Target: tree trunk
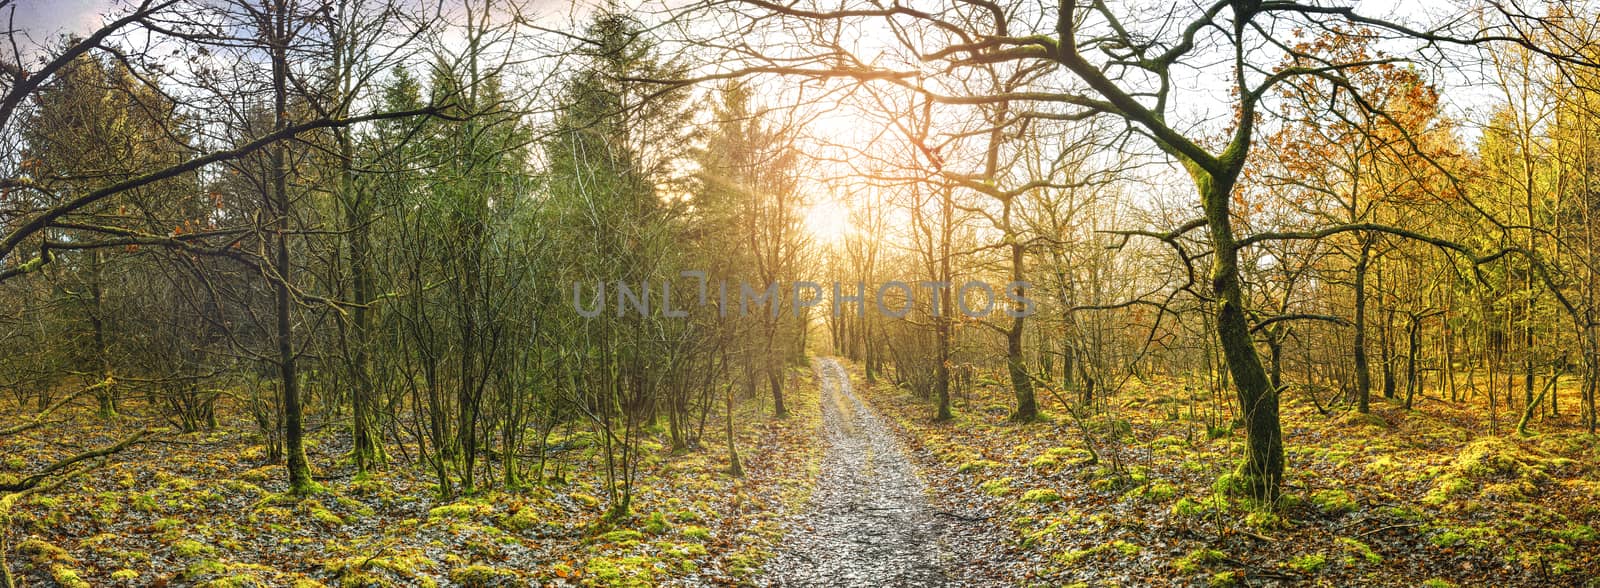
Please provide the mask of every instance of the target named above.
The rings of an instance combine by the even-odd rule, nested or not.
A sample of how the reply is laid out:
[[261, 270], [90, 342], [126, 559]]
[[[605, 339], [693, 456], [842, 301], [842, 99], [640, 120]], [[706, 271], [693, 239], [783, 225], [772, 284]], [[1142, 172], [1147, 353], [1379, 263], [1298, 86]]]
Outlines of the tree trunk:
[[935, 315], [937, 346], [934, 387], [938, 405], [937, 409], [936, 420], [942, 422], [953, 418], [950, 405], [950, 351], [951, 325], [956, 308], [952, 307], [951, 284], [952, 280], [950, 258], [953, 216], [953, 206], [950, 187], [946, 186], [942, 191], [940, 256], [938, 281], [945, 284], [938, 292], [940, 312]]
[[[1024, 318], [1023, 313], [1024, 307], [1020, 301], [1013, 306], [1014, 314], [1010, 329], [1006, 332], [1007, 346], [1007, 365], [1017, 404], [1016, 410], [1010, 418], [1015, 422], [1030, 422], [1037, 418], [1038, 410], [1034, 391], [1023, 353]], [[1008, 200], [1005, 205], [1005, 215], [1007, 226], [1007, 237], [1010, 241], [1011, 265], [1010, 278], [1016, 291], [1016, 297], [1019, 301], [1026, 293], [1020, 284], [1024, 278], [1024, 248], [1017, 235], [1009, 229], [1011, 204]]]
[[1414, 398], [1420, 387], [1418, 380], [1419, 373], [1418, 364], [1421, 348], [1421, 318], [1413, 315], [1408, 326], [1407, 375], [1407, 391], [1405, 401], [1405, 407], [1408, 411], [1413, 408]]
[[[274, 217], [272, 238], [274, 253], [273, 260], [277, 355], [284, 419], [287, 466], [291, 493], [306, 494], [315, 491], [304, 448], [301, 399], [293, 346], [292, 308], [290, 294], [290, 279], [291, 271], [288, 239], [290, 208], [287, 184], [288, 168], [285, 142], [276, 142], [270, 149], [270, 174], [268, 190], [268, 206]], [[287, 54], [289, 23], [287, 0], [274, 0], [269, 40], [271, 55], [274, 98], [274, 130], [280, 132], [288, 126], [288, 73]]]
[[1370, 411], [1371, 374], [1366, 349], [1366, 291], [1365, 284], [1370, 258], [1370, 239], [1363, 238], [1361, 249], [1354, 271], [1354, 324], [1353, 345], [1356, 394], [1358, 412], [1365, 414]]
[[1217, 302], [1216, 330], [1229, 373], [1233, 381], [1246, 429], [1245, 457], [1238, 472], [1254, 497], [1262, 502], [1273, 502], [1277, 498], [1284, 471], [1283, 450], [1279, 413], [1279, 398], [1269, 379], [1255, 346], [1244, 306], [1242, 285], [1238, 265], [1238, 250], [1231, 224], [1230, 207], [1234, 177], [1220, 182], [1208, 172], [1190, 164], [1190, 171], [1202, 196], [1213, 248], [1212, 288]]
[[1396, 359], [1393, 327], [1395, 310], [1391, 308], [1386, 311], [1381, 346], [1381, 355], [1383, 378], [1383, 397], [1391, 400], [1396, 397], [1396, 376], [1394, 364]]
[[784, 402], [783, 389], [782, 365], [776, 349], [769, 349], [768, 353], [766, 371], [774, 404], [774, 413], [777, 418], [787, 418], [787, 410]]

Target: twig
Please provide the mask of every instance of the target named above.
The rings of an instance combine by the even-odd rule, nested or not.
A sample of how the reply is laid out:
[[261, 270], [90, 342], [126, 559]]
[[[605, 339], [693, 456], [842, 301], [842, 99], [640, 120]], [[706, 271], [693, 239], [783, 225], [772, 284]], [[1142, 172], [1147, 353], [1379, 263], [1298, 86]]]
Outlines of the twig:
[[1242, 529], [1235, 529], [1240, 533], [1251, 537], [1260, 541], [1271, 543], [1273, 542], [1277, 542], [1277, 539], [1248, 530]]
[[990, 515], [983, 515], [979, 516], [971, 515], [965, 515], [958, 513], [943, 511], [935, 511], [935, 514], [954, 519], [970, 522], [976, 522], [985, 521], [992, 517]]
[[1411, 522], [1409, 523], [1403, 523], [1385, 526], [1363, 532], [1357, 535], [1359, 537], [1363, 537], [1387, 530], [1415, 527], [1421, 525], [1421, 522]]

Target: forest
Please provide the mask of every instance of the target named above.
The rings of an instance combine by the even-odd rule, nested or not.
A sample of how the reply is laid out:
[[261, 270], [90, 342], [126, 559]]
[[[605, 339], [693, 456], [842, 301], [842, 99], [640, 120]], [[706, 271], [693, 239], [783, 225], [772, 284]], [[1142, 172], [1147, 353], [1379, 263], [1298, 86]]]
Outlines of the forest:
[[0, 588], [39, 586], [1600, 586], [1600, 4], [1587, 0], [1176, 0], [70, 0], [0, 0], [0, 390]]

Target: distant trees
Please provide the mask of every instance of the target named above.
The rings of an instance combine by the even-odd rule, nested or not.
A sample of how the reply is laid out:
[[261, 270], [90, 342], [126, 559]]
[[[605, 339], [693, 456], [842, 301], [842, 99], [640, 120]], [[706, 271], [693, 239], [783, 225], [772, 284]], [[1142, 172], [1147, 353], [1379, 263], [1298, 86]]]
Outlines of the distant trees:
[[[40, 197], [30, 204], [42, 208], [61, 202], [57, 195], [87, 192], [137, 175], [145, 169], [176, 164], [187, 154], [186, 137], [169, 135], [181, 124], [170, 99], [142, 82], [122, 63], [91, 53], [66, 62], [56, 77], [40, 86], [21, 122], [21, 168], [40, 192], [17, 192], [22, 198]], [[140, 345], [129, 328], [143, 319], [171, 320], [137, 302], [143, 285], [127, 275], [151, 269], [131, 249], [91, 248], [66, 243], [47, 274], [65, 317], [78, 317], [53, 334], [49, 348], [72, 350], [71, 362], [76, 366], [94, 368], [85, 377], [92, 382], [106, 382], [93, 392], [102, 417], [116, 417], [119, 392], [124, 386], [116, 384], [117, 374], [162, 379], [182, 370], [133, 372], [131, 362], [143, 354], [163, 352], [163, 347]], [[93, 205], [84, 224], [94, 226], [112, 219], [128, 219], [139, 229], [153, 233], [204, 230], [205, 219], [196, 215], [197, 186], [192, 175], [162, 186], [134, 189]], [[68, 229], [53, 232], [59, 239]]]
[[[698, 382], [684, 371], [694, 364], [682, 352], [700, 337], [699, 324], [668, 315], [686, 309], [696, 298], [697, 288], [678, 274], [692, 269], [672, 246], [686, 236], [684, 187], [678, 169], [685, 152], [688, 111], [682, 89], [650, 97], [656, 86], [636, 79], [661, 79], [681, 75], [681, 66], [664, 60], [637, 20], [618, 12], [596, 13], [585, 32], [594, 44], [578, 50], [580, 66], [558, 98], [556, 120], [542, 148], [549, 163], [550, 223], [562, 248], [557, 254], [563, 263], [554, 282], [571, 291], [573, 304], [596, 309], [590, 319], [574, 325], [562, 347], [571, 354], [563, 368], [572, 379], [575, 406], [591, 421], [605, 448], [605, 468], [612, 518], [628, 514], [641, 430], [657, 417], [665, 393]], [[579, 300], [580, 292], [591, 291], [592, 300]], [[666, 407], [680, 417], [682, 407]]]
[[[1419, 59], [1447, 62], [1447, 47], [1483, 47], [1491, 54], [1520, 55], [1554, 68], [1590, 68], [1587, 39], [1549, 38], [1544, 31], [1565, 31], [1566, 15], [1504, 15], [1438, 29], [1413, 26], [1340, 7], [1220, 1], [1157, 17], [1103, 3], [1013, 6], [958, 2], [915, 8], [869, 4], [776, 4], [751, 0], [737, 5], [742, 31], [805, 31], [799, 39], [783, 35], [768, 47], [743, 47], [734, 52], [755, 72], [878, 83], [947, 107], [973, 107], [987, 113], [982, 127], [951, 125], [949, 133], [965, 137], [991, 136], [988, 153], [973, 153], [969, 161], [993, 161], [1005, 144], [1025, 137], [1030, 125], [1106, 120], [1125, 126], [1134, 136], [1183, 170], [1193, 192], [1181, 216], [1160, 227], [1109, 227], [1106, 233], [1153, 239], [1169, 246], [1184, 278], [1105, 309], [1157, 308], [1157, 318], [1179, 310], [1176, 291], [1210, 308], [1203, 320], [1215, 338], [1247, 439], [1238, 477], [1257, 499], [1275, 500], [1285, 472], [1279, 415], [1282, 346], [1294, 322], [1353, 323], [1354, 396], [1363, 411], [1371, 386], [1368, 336], [1376, 324], [1386, 395], [1395, 396], [1399, 373], [1421, 379], [1421, 336], [1447, 292], [1406, 278], [1448, 272], [1478, 276], [1500, 261], [1529, 269], [1518, 275], [1529, 300], [1515, 314], [1533, 316], [1530, 275], [1553, 275], [1539, 252], [1546, 232], [1538, 201], [1526, 200], [1515, 215], [1488, 209], [1460, 191], [1467, 180], [1430, 86], [1403, 62]], [[1331, 243], [1350, 260], [1355, 320], [1314, 310], [1282, 288], [1276, 310], [1249, 293], [1250, 276], [1281, 262], [1256, 250], [1294, 241]], [[1012, 254], [1012, 279], [1026, 278], [1027, 237], [1009, 222], [1016, 206], [1035, 194], [1082, 182], [1082, 177], [1054, 180], [1050, 172], [1008, 188], [998, 173], [1017, 173], [1018, 164], [990, 165], [985, 173], [967, 173], [963, 187], [998, 198], [997, 226]], [[1244, 194], [1258, 178], [1263, 140], [1286, 151], [1265, 155], [1300, 159], [1277, 180], [1301, 205], [1282, 207], [1285, 194]], [[1031, 415], [1029, 387], [1038, 376], [1021, 361], [1021, 319], [1008, 332], [1006, 357], [1020, 416]], [[1446, 218], [1487, 225], [1492, 243], [1477, 242], [1407, 213], [1423, 203], [1452, 211]], [[881, 30], [887, 46], [857, 53], [839, 40], [840, 31]], [[1224, 82], [1226, 92], [1190, 91], [1174, 72], [1195, 69]], [[1191, 121], [1186, 96], [1220, 101], [1226, 114]], [[1366, 48], [1373, 37], [1422, 50], [1420, 57], [1394, 58]], [[1343, 280], [1319, 263], [1286, 273], [1298, 280], [1317, 267], [1317, 279]], [[1532, 404], [1533, 360], [1521, 365], [1526, 404]], [[1257, 336], [1264, 336], [1275, 359], [1269, 372]], [[1263, 53], [1282, 57], [1278, 68], [1256, 66]], [[1286, 224], [1277, 227], [1258, 217], [1270, 207]], [[1538, 329], [1524, 320], [1516, 329], [1522, 342]], [[1435, 266], [1438, 250], [1453, 261]], [[1376, 322], [1368, 306], [1383, 308]]]
[[[1265, 140], [1272, 148], [1262, 181], [1284, 192], [1294, 213], [1286, 222], [1328, 224], [1388, 223], [1403, 227], [1408, 213], [1426, 213], [1429, 204], [1452, 199], [1453, 184], [1439, 179], [1434, 166], [1460, 167], [1459, 156], [1450, 128], [1439, 122], [1438, 97], [1415, 70], [1393, 62], [1392, 57], [1373, 51], [1361, 30], [1350, 33], [1336, 31], [1300, 43], [1305, 55], [1282, 67], [1304, 67], [1329, 60], [1366, 65], [1348, 67], [1338, 81], [1309, 78], [1293, 80], [1280, 87], [1279, 115], [1285, 123]], [[1368, 412], [1372, 387], [1368, 343], [1375, 313], [1371, 312], [1373, 265], [1399, 245], [1379, 231], [1357, 231], [1331, 237], [1332, 247], [1350, 262], [1348, 279], [1337, 279], [1351, 288], [1353, 316], [1349, 318], [1357, 411]], [[1385, 397], [1393, 398], [1393, 361], [1382, 361]], [[1391, 349], [1386, 329], [1382, 349]]]
[[[725, 365], [741, 383], [746, 397], [754, 397], [763, 384], [768, 388], [775, 416], [784, 417], [789, 410], [783, 393], [785, 367], [803, 352], [796, 343], [808, 326], [809, 316], [800, 319], [792, 304], [794, 281], [811, 278], [801, 271], [808, 244], [802, 217], [805, 203], [798, 190], [799, 156], [792, 144], [792, 130], [775, 124], [754, 97], [751, 86], [734, 80], [716, 88], [710, 113], [713, 121], [703, 137], [704, 144], [692, 154], [698, 169], [691, 188], [694, 197], [688, 236], [705, 251], [717, 253], [700, 259], [716, 284], [709, 284], [719, 327], [724, 331], [723, 352], [740, 366]], [[775, 293], [765, 292], [766, 284], [778, 285]], [[725, 391], [730, 412], [733, 389]], [[731, 454], [733, 443], [731, 427], [728, 431]]]

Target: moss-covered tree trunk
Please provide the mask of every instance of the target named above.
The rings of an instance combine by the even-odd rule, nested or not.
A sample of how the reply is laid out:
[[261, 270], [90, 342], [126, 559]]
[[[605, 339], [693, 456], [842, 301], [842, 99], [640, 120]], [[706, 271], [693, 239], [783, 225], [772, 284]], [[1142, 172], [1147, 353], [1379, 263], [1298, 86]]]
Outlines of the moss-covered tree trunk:
[[[270, 174], [267, 192], [268, 207], [273, 214], [273, 259], [271, 265], [274, 276], [277, 360], [279, 370], [288, 472], [291, 492], [297, 494], [311, 493], [315, 488], [304, 449], [301, 403], [295, 353], [293, 347], [292, 304], [290, 294], [291, 269], [288, 240], [290, 209], [287, 181], [289, 172], [285, 143], [273, 143], [270, 152]], [[267, 37], [271, 54], [272, 84], [274, 95], [274, 132], [281, 132], [288, 127], [288, 73], [287, 52], [290, 34], [288, 8], [286, 0], [273, 0], [270, 25]]]
[[1254, 497], [1263, 501], [1276, 501], [1284, 471], [1283, 450], [1279, 416], [1279, 398], [1256, 349], [1244, 307], [1242, 283], [1238, 265], [1239, 249], [1231, 223], [1231, 191], [1238, 173], [1234, 171], [1229, 177], [1218, 178], [1194, 165], [1189, 165], [1190, 170], [1202, 197], [1207, 224], [1213, 248], [1212, 291], [1217, 305], [1216, 330], [1229, 373], [1234, 382], [1246, 430], [1246, 455], [1238, 471]]
[[[1007, 364], [1011, 382], [1018, 406], [1012, 416], [1014, 422], [1028, 422], [1037, 418], [1038, 410], [1035, 396], [1023, 353], [1024, 305], [1020, 302], [1016, 302], [1010, 329], [1006, 332], [1007, 348]], [[1025, 294], [1023, 287], [1018, 284], [1023, 280], [1023, 246], [1014, 234], [1010, 235], [1012, 252], [1011, 275], [1012, 284], [1007, 288], [1015, 288], [1015, 297], [1020, 301]]]

